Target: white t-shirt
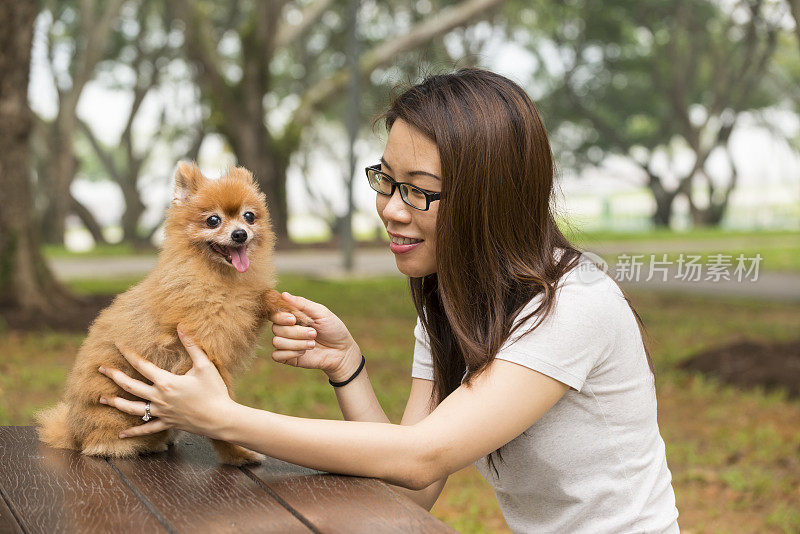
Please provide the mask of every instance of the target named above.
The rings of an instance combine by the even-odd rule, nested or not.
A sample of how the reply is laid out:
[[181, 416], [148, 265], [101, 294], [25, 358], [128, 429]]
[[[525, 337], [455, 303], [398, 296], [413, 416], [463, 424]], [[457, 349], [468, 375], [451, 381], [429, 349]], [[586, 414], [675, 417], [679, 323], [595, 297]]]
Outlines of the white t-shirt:
[[[582, 255], [580, 263], [562, 278], [551, 315], [534, 330], [529, 330], [536, 318], [517, 329], [495, 357], [528, 367], [571, 386], [562, 398], [524, 433], [508, 443], [501, 452], [503, 460], [493, 457], [499, 478], [483, 457], [474, 464], [493, 488], [509, 528], [515, 532], [593, 533], [679, 532], [671, 472], [666, 464], [665, 445], [658, 428], [655, 387], [636, 320], [616, 283]], [[414, 333], [416, 338], [412, 376], [433, 381], [432, 359], [427, 337], [418, 319]], [[541, 301], [541, 294], [530, 301], [519, 317], [526, 317]]]

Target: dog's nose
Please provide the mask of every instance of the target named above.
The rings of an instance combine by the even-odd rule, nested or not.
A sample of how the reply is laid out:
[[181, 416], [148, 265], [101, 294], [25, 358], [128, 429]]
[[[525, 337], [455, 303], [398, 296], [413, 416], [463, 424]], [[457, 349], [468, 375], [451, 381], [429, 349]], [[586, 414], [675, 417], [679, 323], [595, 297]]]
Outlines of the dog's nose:
[[238, 243], [242, 243], [246, 241], [248, 236], [246, 231], [242, 229], [237, 229], [232, 232], [231, 236], [233, 240], [234, 241]]

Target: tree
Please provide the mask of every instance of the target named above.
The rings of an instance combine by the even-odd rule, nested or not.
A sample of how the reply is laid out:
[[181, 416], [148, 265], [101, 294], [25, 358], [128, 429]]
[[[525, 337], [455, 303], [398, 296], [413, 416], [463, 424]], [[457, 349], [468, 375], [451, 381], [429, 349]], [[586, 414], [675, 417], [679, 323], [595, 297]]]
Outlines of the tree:
[[[538, 35], [528, 43], [543, 67], [553, 63], [540, 52], [545, 45], [556, 51], [563, 67], [552, 69], [541, 68], [535, 85], [546, 88], [540, 104], [557, 145], [572, 158], [575, 166], [600, 165], [610, 155], [624, 156], [638, 165], [657, 206], [651, 218], [656, 226], [669, 226], [674, 199], [681, 195], [687, 198], [695, 225], [714, 225], [720, 222], [738, 177], [728, 144], [740, 114], [774, 105], [781, 99], [763, 83], [777, 40], [780, 15], [774, 4], [758, 0], [737, 2], [732, 12], [725, 12], [718, 3], [708, 0], [686, 0], [679, 2], [644, 1], [639, 3], [582, 1], [553, 5], [537, 21]], [[715, 151], [728, 157], [729, 175], [714, 179], [707, 163]], [[678, 152], [691, 153], [695, 160], [686, 168], [672, 158]], [[667, 166], [656, 164], [659, 159], [669, 161]]]
[[33, 201], [31, 187], [31, 168], [29, 144], [32, 126], [32, 114], [28, 105], [27, 95], [33, 30], [38, 7], [35, 2], [9, 1], [0, 3], [0, 148], [0, 190], [2, 194], [0, 205], [0, 304], [27, 313], [50, 316], [65, 312], [71, 308], [73, 303], [71, 296], [53, 277], [39, 251], [39, 241], [33, 217]]
[[131, 99], [118, 144], [101, 141], [86, 122], [78, 119], [80, 130], [87, 139], [100, 166], [99, 176], [109, 178], [120, 187], [125, 205], [121, 220], [123, 235], [122, 240], [138, 248], [150, 248], [152, 235], [160, 227], [160, 223], [148, 229], [140, 229], [140, 220], [146, 209], [139, 190], [139, 183], [151, 155], [157, 144], [168, 142], [171, 150], [188, 144], [188, 149], [179, 153], [179, 157], [196, 160], [204, 136], [201, 123], [190, 125], [169, 123], [167, 119], [167, 106], [173, 107], [169, 102], [163, 102], [155, 130], [146, 142], [138, 142], [134, 133], [134, 123], [139, 116], [143, 104], [148, 97], [158, 98], [156, 92], [166, 84], [177, 84], [187, 80], [169, 79], [170, 64], [178, 59], [179, 49], [171, 28], [173, 20], [167, 15], [164, 2], [149, 0], [141, 3], [136, 11], [122, 15], [121, 29], [113, 34], [108, 53], [109, 61], [99, 67], [97, 80], [106, 86], [131, 92]]
[[799, 48], [800, 46], [800, 0], [788, 0], [790, 8], [795, 24], [794, 30], [796, 35]]
[[[326, 24], [319, 24], [322, 19], [341, 21], [346, 18], [336, 11], [348, 7], [325, 0], [300, 3], [278, 1], [253, 3], [231, 2], [227, 9], [211, 4], [179, 0], [174, 4], [177, 15], [185, 23], [185, 49], [187, 57], [196, 65], [204, 94], [211, 110], [210, 124], [229, 141], [240, 163], [252, 169], [266, 195], [279, 239], [287, 238], [286, 170], [292, 155], [299, 147], [302, 132], [321, 109], [328, 108], [344, 93], [349, 77], [342, 52], [346, 38], [345, 28], [337, 24], [333, 34], [320, 37], [329, 47], [321, 47], [309, 37]], [[437, 13], [423, 17], [400, 35], [379, 35], [361, 55], [358, 67], [364, 81], [377, 68], [395, 60], [398, 55], [413, 50], [483, 14], [503, 0], [467, 0], [445, 8]], [[282, 129], [271, 127], [266, 117], [278, 104], [287, 109], [287, 118]], [[312, 62], [307, 68], [290, 51], [298, 46]], [[283, 16], [285, 10], [291, 11], [295, 24], [289, 24]], [[300, 79], [281, 87], [278, 82], [292, 77]], [[318, 48], [314, 54], [306, 53], [311, 44]], [[304, 88], [299, 95], [292, 92], [299, 84]], [[397, 30], [384, 22], [384, 27], [393, 33]], [[319, 58], [328, 59], [325, 63], [312, 61]], [[264, 104], [271, 100], [273, 108]]]
[[89, 210], [73, 197], [70, 190], [79, 163], [74, 152], [74, 139], [78, 127], [77, 106], [84, 88], [94, 75], [97, 65], [104, 57], [124, 0], [81, 0], [77, 1], [47, 1], [43, 12], [51, 18], [47, 33], [47, 57], [57, 95], [58, 111], [52, 120], [38, 119], [34, 133], [39, 139], [35, 146], [42, 147], [37, 153], [37, 185], [40, 208], [38, 214], [44, 239], [49, 243], [63, 243], [66, 218], [69, 213], [76, 212], [96, 241], [105, 242], [100, 228]]

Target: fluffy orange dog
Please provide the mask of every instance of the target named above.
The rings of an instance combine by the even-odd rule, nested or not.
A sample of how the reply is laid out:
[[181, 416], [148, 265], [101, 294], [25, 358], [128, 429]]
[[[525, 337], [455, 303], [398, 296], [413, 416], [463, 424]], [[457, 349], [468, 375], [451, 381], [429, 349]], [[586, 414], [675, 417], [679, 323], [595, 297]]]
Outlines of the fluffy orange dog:
[[[37, 416], [41, 441], [54, 447], [79, 450], [88, 455], [112, 457], [127, 457], [146, 452], [164, 450], [173, 439], [170, 431], [139, 437], [118, 439], [119, 431], [142, 422], [140, 418], [99, 403], [100, 396], [136, 399], [98, 371], [98, 366], [115, 367], [140, 380], [146, 380], [133, 369], [116, 349], [114, 343], [129, 347], [157, 365], [174, 373], [183, 374], [191, 368], [191, 361], [177, 336], [177, 324], [203, 348], [218, 369], [230, 391], [232, 374], [250, 360], [259, 332], [271, 312], [279, 309], [291, 311], [274, 288], [275, 280], [272, 258], [275, 239], [263, 194], [258, 189], [250, 172], [240, 167], [231, 169], [218, 180], [205, 179], [195, 164], [180, 163], [175, 174], [175, 195], [165, 223], [166, 237], [155, 269], [140, 283], [119, 296], [93, 322], [67, 381], [65, 399]], [[212, 443], [223, 462], [238, 465], [257, 460], [260, 455], [236, 445], [216, 440]]]

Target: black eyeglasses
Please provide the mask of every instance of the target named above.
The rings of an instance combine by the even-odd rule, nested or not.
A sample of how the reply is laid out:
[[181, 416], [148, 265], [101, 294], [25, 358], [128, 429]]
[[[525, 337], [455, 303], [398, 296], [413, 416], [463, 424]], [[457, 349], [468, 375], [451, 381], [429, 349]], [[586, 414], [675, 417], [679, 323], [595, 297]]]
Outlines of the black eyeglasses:
[[428, 210], [431, 202], [441, 199], [441, 193], [427, 191], [409, 183], [402, 182], [398, 182], [380, 170], [381, 165], [377, 164], [372, 166], [366, 167], [365, 171], [371, 188], [380, 194], [387, 196], [393, 195], [396, 187], [399, 187], [401, 198], [406, 204], [415, 209], [422, 211]]

